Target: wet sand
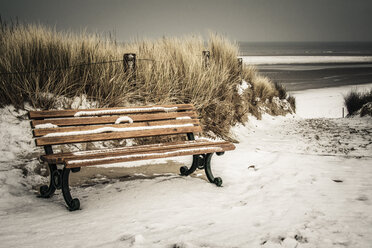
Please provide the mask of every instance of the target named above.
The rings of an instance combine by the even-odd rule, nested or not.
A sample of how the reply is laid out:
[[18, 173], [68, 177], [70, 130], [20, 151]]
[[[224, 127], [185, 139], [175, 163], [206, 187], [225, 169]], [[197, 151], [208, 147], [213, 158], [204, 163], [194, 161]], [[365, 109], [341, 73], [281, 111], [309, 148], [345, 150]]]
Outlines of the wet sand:
[[335, 87], [349, 85], [367, 84], [372, 82], [372, 64], [304, 64], [293, 64], [291, 65], [258, 65], [257, 67], [260, 73], [270, 78], [275, 82], [281, 83], [286, 87], [288, 91], [293, 91], [331, 87]]

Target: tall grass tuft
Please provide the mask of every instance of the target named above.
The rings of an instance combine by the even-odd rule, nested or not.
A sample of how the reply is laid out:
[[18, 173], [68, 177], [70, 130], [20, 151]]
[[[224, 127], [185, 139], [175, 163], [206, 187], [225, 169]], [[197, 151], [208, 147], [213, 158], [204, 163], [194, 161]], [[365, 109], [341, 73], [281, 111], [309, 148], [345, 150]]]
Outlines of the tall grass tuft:
[[344, 103], [346, 107], [349, 114], [349, 115], [353, 115], [354, 114], [359, 110], [367, 103], [372, 102], [372, 88], [371, 90], [363, 93], [362, 92], [358, 92], [354, 90], [350, 91], [345, 97], [344, 95]]
[[287, 97], [287, 100], [291, 106], [293, 111], [296, 111], [296, 100], [294, 96], [290, 95]]
[[[91, 100], [98, 102], [99, 106], [116, 106], [176, 103], [193, 103], [201, 115], [202, 125], [209, 131], [222, 138], [230, 139], [229, 129], [233, 124], [246, 122], [249, 113], [259, 116], [255, 98], [270, 99], [278, 95], [278, 91], [268, 78], [260, 76], [253, 67], [244, 67], [242, 73], [237, 60], [238, 46], [219, 35], [211, 34], [207, 43], [200, 37], [190, 36], [178, 38], [164, 38], [153, 41], [147, 40], [135, 40], [129, 43], [118, 43], [115, 39], [86, 33], [74, 34], [70, 32], [58, 32], [54, 29], [36, 25], [8, 25], [0, 22], [0, 105], [12, 104], [21, 108], [26, 101], [35, 108], [48, 109], [56, 107], [57, 96], [71, 98], [85, 94]], [[104, 63], [98, 62], [121, 60], [124, 53], [136, 53], [139, 59], [137, 65], [136, 82], [132, 82], [129, 76], [123, 72], [122, 62]], [[202, 50], [208, 50], [212, 53], [208, 67], [203, 66]], [[253, 86], [239, 94], [237, 90], [243, 79]]]
[[279, 99], [287, 99], [287, 93], [286, 89], [281, 83], [275, 82], [274, 85], [276, 90], [278, 94], [277, 97], [278, 95]]

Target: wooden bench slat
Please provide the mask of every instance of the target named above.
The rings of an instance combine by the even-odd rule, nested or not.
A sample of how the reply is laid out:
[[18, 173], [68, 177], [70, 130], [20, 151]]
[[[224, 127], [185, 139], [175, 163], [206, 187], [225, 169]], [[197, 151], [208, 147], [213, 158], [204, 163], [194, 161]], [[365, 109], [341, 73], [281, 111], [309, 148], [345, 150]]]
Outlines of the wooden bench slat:
[[227, 145], [200, 147], [194, 147], [176, 148], [172, 149], [155, 151], [145, 152], [140, 152], [129, 154], [117, 156], [107, 157], [108, 156], [98, 158], [86, 159], [70, 159], [65, 162], [67, 168], [72, 168], [86, 166], [117, 163], [141, 160], [153, 159], [170, 157], [191, 155], [202, 154], [227, 151], [232, 150], [236, 147], [232, 145], [227, 144]]
[[[177, 108], [175, 111], [193, 110], [193, 104], [179, 104], [175, 105], [155, 105], [151, 106], [129, 107], [116, 107], [110, 108], [88, 109], [52, 110], [38, 111], [29, 111], [29, 118], [32, 119], [56, 118], [67, 117], [74, 117], [76, 113], [81, 112], [91, 112], [92, 114], [87, 113], [83, 116], [94, 116], [109, 115], [104, 111], [109, 111], [116, 110], [110, 113], [116, 115], [130, 114], [133, 113], [145, 113], [166, 112], [160, 108], [167, 108], [165, 109], [173, 108]], [[123, 110], [124, 111], [116, 112], [119, 110]], [[136, 109], [136, 112], [131, 110]], [[98, 110], [101, 113], [97, 113]]]
[[184, 141], [168, 143], [162, 143], [147, 145], [124, 147], [109, 149], [96, 150], [76, 152], [64, 153], [45, 155], [41, 156], [42, 161], [54, 164], [56, 163], [58, 164], [63, 163], [67, 159], [82, 159], [97, 158], [102, 157], [123, 155], [137, 153], [142, 152], [146, 152], [166, 150], [178, 148], [197, 147], [218, 146], [222, 146], [233, 145], [226, 141], [210, 141], [202, 139], [203, 140]]
[[191, 126], [175, 127], [177, 126], [170, 128], [166, 128], [145, 130], [131, 131], [122, 131], [105, 133], [91, 134], [74, 135], [68, 136], [46, 137], [38, 138], [36, 140], [36, 146], [52, 145], [61, 144], [75, 143], [96, 141], [113, 140], [119, 139], [134, 138], [156, 136], [163, 135], [167, 135], [187, 133], [201, 132], [201, 126]]
[[[35, 120], [31, 121], [31, 125], [34, 129], [38, 125], [46, 124], [49, 123], [60, 127], [65, 126], [91, 125], [102, 124], [114, 124], [116, 120], [117, 120], [119, 116], [108, 116], [106, 117], [93, 117], [67, 118], [53, 119]], [[197, 114], [193, 111], [189, 111], [185, 112], [181, 112], [161, 113], [148, 114], [128, 115], [121, 115], [126, 116], [131, 118], [134, 122], [147, 121], [165, 120], [174, 119], [180, 117], [185, 117], [198, 118]]]
[[198, 125], [200, 124], [198, 119], [182, 119], [178, 120], [176, 119], [172, 119], [172, 120], [145, 122], [143, 122], [132, 123], [105, 125], [100, 125], [78, 126], [72, 126], [57, 128], [34, 129], [33, 131], [34, 137], [39, 137], [52, 133], [68, 132], [93, 130], [98, 128], [109, 127], [123, 128], [128, 127], [154, 126], [161, 125], [170, 125], [185, 124], [189, 123], [191, 124]]

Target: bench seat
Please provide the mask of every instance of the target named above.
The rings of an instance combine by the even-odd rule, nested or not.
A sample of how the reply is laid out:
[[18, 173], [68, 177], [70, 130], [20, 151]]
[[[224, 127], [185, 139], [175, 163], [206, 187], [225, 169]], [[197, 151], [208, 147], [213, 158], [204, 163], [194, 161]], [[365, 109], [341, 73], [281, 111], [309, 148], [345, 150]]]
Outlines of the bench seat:
[[223, 141], [210, 141], [203, 139], [198, 140], [153, 144], [149, 145], [122, 147], [118, 148], [84, 151], [75, 152], [44, 155], [40, 156], [42, 161], [53, 164], [65, 164], [67, 168], [72, 168], [96, 165], [117, 163], [140, 160], [164, 158], [170, 157], [192, 155], [210, 153], [219, 153], [235, 149], [234, 145], [229, 142]]

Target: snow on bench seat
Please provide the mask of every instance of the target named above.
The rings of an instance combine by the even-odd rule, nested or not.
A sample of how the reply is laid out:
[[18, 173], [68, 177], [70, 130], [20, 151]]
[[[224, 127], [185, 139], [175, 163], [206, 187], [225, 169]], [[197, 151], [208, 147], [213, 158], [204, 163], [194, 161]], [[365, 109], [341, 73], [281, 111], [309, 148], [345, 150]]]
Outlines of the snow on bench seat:
[[131, 107], [118, 107], [108, 108], [86, 109], [76, 109], [54, 110], [32, 111], [29, 112], [29, 118], [32, 119], [56, 118], [67, 117], [89, 116], [112, 115], [124, 114], [137, 113], [148, 113], [165, 112], [178, 111], [176, 112], [184, 111], [193, 110], [194, 108], [192, 104], [175, 104], [171, 105], [162, 105]]
[[142, 131], [147, 130], [162, 129], [173, 128], [188, 127], [192, 127], [195, 125], [191, 124], [181, 124], [179, 125], [166, 125], [152, 126], [132, 127], [125, 127], [121, 128], [111, 127], [103, 127], [91, 130], [81, 131], [62, 132], [56, 133], [50, 133], [43, 136], [44, 137], [53, 137], [70, 136], [79, 135], [96, 134], [110, 132], [121, 132]]
[[74, 115], [75, 117], [86, 116], [97, 116], [106, 115], [121, 114], [132, 113], [137, 112], [135, 113], [148, 112], [152, 112], [159, 111], [168, 112], [175, 111], [179, 108], [177, 107], [151, 107], [147, 108], [132, 108], [112, 109], [103, 110], [87, 111], [80, 111], [75, 113]]
[[172, 151], [176, 149], [196, 149], [192, 151], [197, 153], [199, 148], [209, 148], [213, 147], [213, 152], [221, 152], [221, 149], [228, 150], [232, 149], [234, 147], [231, 143], [224, 141], [212, 141], [201, 139], [199, 140], [183, 141], [177, 142], [161, 143], [145, 145], [137, 146], [123, 147], [107, 149], [85, 151], [81, 151], [69, 153], [50, 154], [41, 156], [42, 160], [49, 163], [64, 163], [71, 160], [78, 160], [99, 158], [106, 157], [115, 157], [133, 154], [155, 153], [161, 153], [165, 151]]
[[140, 153], [125, 155], [105, 157], [86, 159], [78, 159], [66, 160], [67, 168], [71, 168], [84, 166], [105, 164], [110, 163], [110, 164], [115, 163], [127, 162], [131, 161], [151, 159], [163, 158], [179, 156], [184, 156], [189, 155], [210, 153], [217, 152], [222, 152], [225, 150], [220, 147], [197, 147], [199, 148], [186, 149], [186, 148], [169, 151], [158, 152], [146, 153]]

